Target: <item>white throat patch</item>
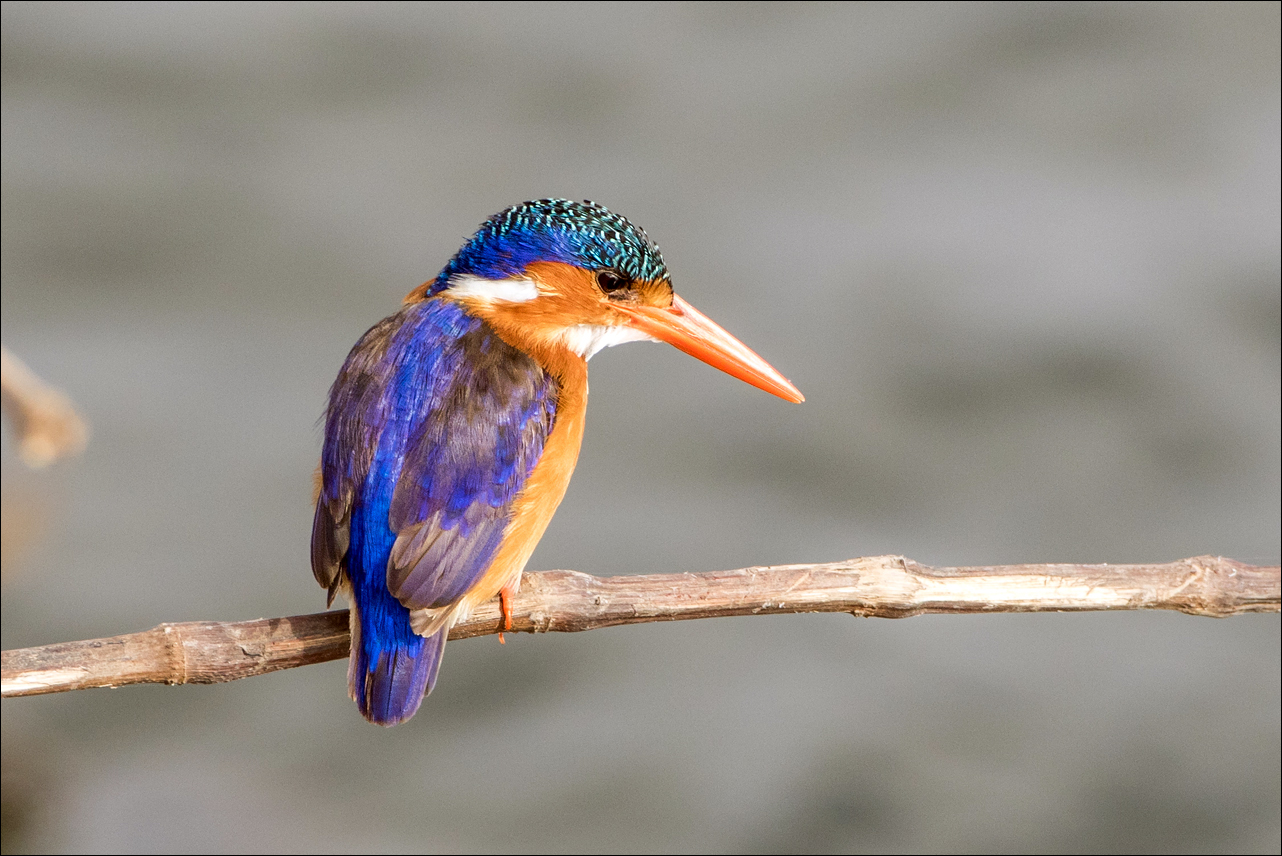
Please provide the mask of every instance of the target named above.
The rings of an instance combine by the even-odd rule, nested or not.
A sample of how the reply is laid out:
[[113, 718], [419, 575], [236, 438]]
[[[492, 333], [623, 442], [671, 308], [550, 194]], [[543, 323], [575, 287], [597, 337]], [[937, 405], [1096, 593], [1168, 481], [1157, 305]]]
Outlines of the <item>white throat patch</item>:
[[540, 296], [537, 284], [530, 278], [489, 279], [469, 274], [460, 274], [451, 278], [448, 291], [452, 296], [477, 298], [489, 302], [528, 302]]
[[580, 324], [567, 328], [557, 336], [567, 348], [587, 360], [604, 348], [635, 341], [658, 341], [648, 334], [632, 327], [620, 326]]

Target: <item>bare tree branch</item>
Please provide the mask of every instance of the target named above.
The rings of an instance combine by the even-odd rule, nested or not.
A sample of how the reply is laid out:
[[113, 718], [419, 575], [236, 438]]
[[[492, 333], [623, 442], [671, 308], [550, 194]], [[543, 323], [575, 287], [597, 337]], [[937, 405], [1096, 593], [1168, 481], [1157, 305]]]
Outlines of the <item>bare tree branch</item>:
[[5, 411], [13, 421], [19, 438], [19, 454], [24, 463], [33, 468], [41, 468], [61, 458], [78, 454], [84, 449], [89, 437], [88, 425], [78, 413], [67, 395], [45, 383], [5, 347], [0, 344], [0, 400]]
[[[1153, 565], [1025, 565], [932, 569], [895, 555], [824, 564], [762, 567], [720, 572], [600, 578], [572, 571], [529, 572], [513, 605], [514, 632], [572, 632], [625, 624], [743, 615], [844, 611], [859, 616], [898, 618], [930, 613], [968, 613], [1164, 609], [1217, 618], [1251, 612], [1278, 612], [1282, 604], [1282, 570], [1207, 556]], [[243, 622], [193, 622], [161, 625], [147, 632], [2, 652], [2, 696], [9, 697], [141, 683], [217, 683], [342, 658], [350, 649], [347, 611]], [[498, 633], [501, 621], [497, 601], [484, 605], [450, 632], [451, 640]]]

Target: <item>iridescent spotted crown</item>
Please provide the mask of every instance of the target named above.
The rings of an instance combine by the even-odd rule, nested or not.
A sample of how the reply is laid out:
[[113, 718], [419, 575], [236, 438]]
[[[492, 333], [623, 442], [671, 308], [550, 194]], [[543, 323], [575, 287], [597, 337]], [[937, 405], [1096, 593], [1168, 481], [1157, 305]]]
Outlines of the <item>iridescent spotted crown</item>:
[[449, 262], [438, 276], [429, 293], [435, 293], [446, 287], [453, 276], [464, 273], [496, 279], [520, 275], [528, 264], [535, 261], [555, 261], [595, 270], [606, 269], [617, 270], [631, 279], [645, 281], [668, 280], [669, 276], [658, 247], [641, 228], [597, 203], [589, 201], [577, 202], [561, 199], [540, 199], [519, 204], [490, 217]]

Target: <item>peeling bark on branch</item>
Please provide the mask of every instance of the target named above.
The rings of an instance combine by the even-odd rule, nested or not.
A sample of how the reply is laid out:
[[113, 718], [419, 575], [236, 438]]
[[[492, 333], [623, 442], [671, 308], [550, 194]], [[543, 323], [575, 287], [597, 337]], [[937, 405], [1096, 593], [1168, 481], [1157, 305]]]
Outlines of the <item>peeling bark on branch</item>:
[[[719, 572], [599, 578], [573, 571], [526, 572], [520, 593], [513, 601], [513, 632], [572, 632], [626, 624], [744, 615], [842, 611], [859, 616], [899, 618], [929, 613], [967, 613], [1164, 609], [1217, 618], [1251, 612], [1278, 612], [1282, 605], [1282, 570], [1207, 556], [1154, 565], [1023, 565], [933, 569], [896, 555], [824, 564], [761, 567]], [[2, 696], [7, 697], [143, 683], [217, 683], [345, 657], [349, 649], [347, 611], [242, 622], [193, 622], [161, 625], [148, 631], [115, 637], [8, 651], [2, 653]], [[484, 604], [451, 631], [451, 640], [493, 634], [501, 629], [498, 602]]]

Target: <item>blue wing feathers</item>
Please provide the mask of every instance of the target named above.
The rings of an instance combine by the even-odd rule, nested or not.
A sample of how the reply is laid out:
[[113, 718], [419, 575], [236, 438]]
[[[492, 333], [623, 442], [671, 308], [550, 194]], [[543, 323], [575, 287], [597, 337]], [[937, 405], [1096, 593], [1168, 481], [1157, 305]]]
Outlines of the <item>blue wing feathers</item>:
[[359, 624], [359, 649], [353, 652], [352, 691], [368, 719], [389, 724], [409, 718], [434, 683], [446, 631], [425, 639], [411, 631], [409, 609], [449, 607], [481, 577], [500, 545], [513, 503], [541, 454], [555, 414], [556, 384], [531, 358], [501, 341], [486, 324], [439, 297], [409, 306], [370, 329], [352, 351], [331, 391], [322, 461], [323, 483], [314, 520], [312, 563], [317, 579], [333, 593], [342, 575], [349, 581]]

